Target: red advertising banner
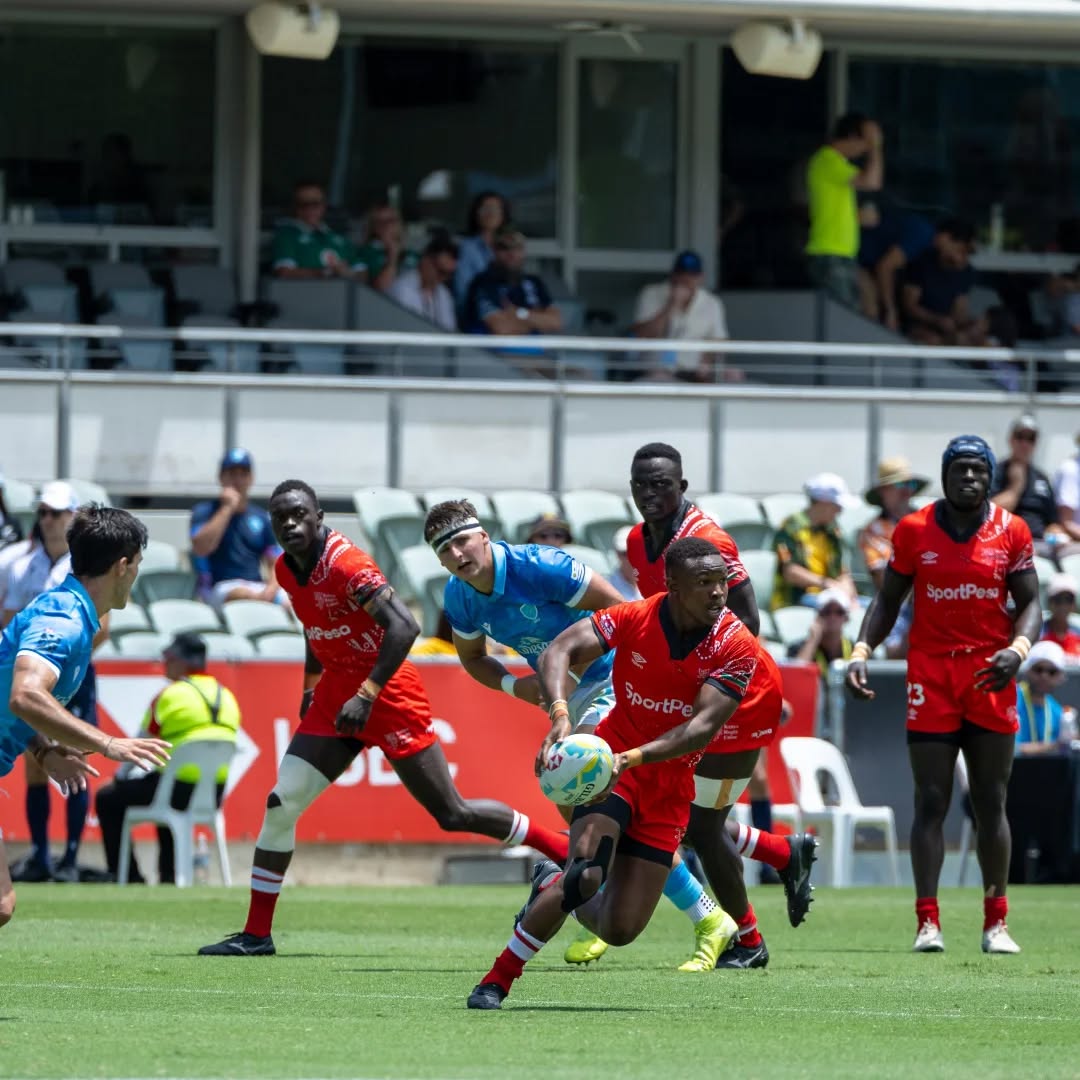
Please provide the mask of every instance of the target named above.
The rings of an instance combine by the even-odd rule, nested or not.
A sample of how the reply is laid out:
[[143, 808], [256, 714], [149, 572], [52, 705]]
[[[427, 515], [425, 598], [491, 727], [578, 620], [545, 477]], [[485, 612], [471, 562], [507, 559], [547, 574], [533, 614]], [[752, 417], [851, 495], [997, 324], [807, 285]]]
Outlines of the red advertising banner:
[[[549, 723], [543, 711], [479, 686], [455, 663], [422, 663], [420, 667], [433, 707], [434, 722], [455, 780], [463, 796], [501, 799], [543, 824], [558, 828], [561, 820], [553, 805], [544, 798], [532, 773], [532, 761]], [[212, 663], [210, 671], [236, 694], [242, 713], [242, 728], [224, 807], [229, 838], [253, 840], [258, 835], [266, 800], [296, 721], [302, 678], [300, 666], [286, 662]], [[405, 791], [380, 750], [360, 754], [351, 767], [300, 819], [297, 832], [299, 842], [359, 842], [384, 843], [477, 842], [475, 835], [445, 833]], [[97, 664], [99, 717], [103, 730], [132, 735], [139, 729], [148, 704], [166, 682], [157, 663], [110, 660]], [[784, 735], [813, 734], [819, 682], [816, 666], [783, 666], [785, 692], [795, 716], [783, 730]], [[24, 768], [19, 765], [0, 781], [0, 828], [7, 840], [19, 842], [29, 839], [24, 810]], [[769, 772], [774, 802], [790, 802], [791, 794], [778, 753], [769, 755]], [[64, 816], [59, 795], [55, 791], [49, 831], [58, 840], [64, 837]], [[116, 766], [97, 756], [93, 759], [104, 783]], [[96, 820], [92, 817], [86, 838], [97, 839]]]

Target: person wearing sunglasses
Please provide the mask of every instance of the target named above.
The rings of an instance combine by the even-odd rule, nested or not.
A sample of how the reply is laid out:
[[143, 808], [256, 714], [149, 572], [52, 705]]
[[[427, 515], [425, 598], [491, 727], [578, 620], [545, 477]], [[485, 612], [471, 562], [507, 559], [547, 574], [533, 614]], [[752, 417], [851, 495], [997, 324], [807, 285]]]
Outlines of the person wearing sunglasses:
[[441, 329], [450, 332], [456, 332], [456, 314], [453, 296], [448, 286], [453, 281], [458, 261], [458, 247], [445, 233], [432, 237], [425, 248], [416, 267], [400, 273], [388, 288], [387, 295], [403, 307], [419, 315]]
[[295, 185], [293, 193], [293, 218], [278, 223], [273, 237], [271, 258], [272, 272], [276, 277], [298, 279], [318, 279], [336, 277], [363, 279], [367, 274], [367, 266], [359, 252], [349, 239], [331, 229], [325, 222], [327, 202], [324, 190], [318, 183], [302, 181]]
[[1080, 552], [1080, 545], [1071, 543], [1069, 535], [1059, 522], [1059, 512], [1050, 478], [1034, 464], [1040, 429], [1034, 416], [1025, 413], [1014, 420], [1009, 431], [1009, 456], [997, 464], [991, 484], [991, 501], [1024, 519], [1031, 531], [1036, 555], [1057, 561], [1065, 555]]
[[1035, 644], [1021, 669], [1017, 697], [1017, 711], [1019, 726], [1016, 739], [1016, 754], [1021, 755], [1042, 754], [1056, 751], [1063, 746], [1067, 749], [1076, 732], [1074, 710], [1063, 706], [1053, 695], [1053, 691], [1065, 683], [1065, 653], [1056, 643], [1043, 640]]

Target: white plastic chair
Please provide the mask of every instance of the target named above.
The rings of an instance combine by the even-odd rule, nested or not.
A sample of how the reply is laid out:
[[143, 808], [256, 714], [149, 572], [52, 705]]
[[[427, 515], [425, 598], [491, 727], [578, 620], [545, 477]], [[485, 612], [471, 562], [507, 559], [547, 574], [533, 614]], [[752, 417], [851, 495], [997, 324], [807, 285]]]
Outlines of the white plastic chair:
[[[128, 807], [125, 813], [122, 829], [118, 879], [119, 886], [128, 884], [132, 829], [139, 824], [150, 823], [168, 828], [174, 838], [176, 886], [189, 888], [194, 878], [194, 854], [193, 831], [196, 826], [208, 827], [214, 835], [222, 881], [226, 886], [231, 885], [231, 873], [229, 868], [224, 813], [217, 805], [216, 778], [219, 769], [229, 763], [235, 752], [235, 743], [219, 740], [190, 740], [176, 747], [168, 765], [162, 773], [153, 800], [149, 805]], [[198, 767], [199, 776], [186, 811], [172, 809], [171, 800], [179, 769], [188, 765]]]
[[[803, 821], [807, 824], [828, 826], [830, 831], [831, 884], [838, 887], [850, 886], [856, 826], [870, 825], [881, 829], [884, 834], [894, 886], [900, 884], [894, 811], [890, 806], [864, 806], [859, 798], [844, 756], [836, 746], [822, 739], [803, 737], [782, 738], [779, 747]], [[829, 776], [838, 795], [839, 804], [827, 807], [822, 797], [818, 774]]]
[[601, 576], [605, 576], [612, 572], [612, 561], [609, 555], [605, 552], [589, 546], [577, 544], [570, 544], [563, 547], [563, 551], [584, 564]]
[[791, 515], [805, 509], [808, 505], [808, 497], [802, 493], [774, 493], [761, 498], [760, 504], [766, 520], [774, 529], [778, 529], [785, 519]]
[[257, 655], [254, 644], [246, 637], [227, 633], [211, 632], [200, 635], [206, 647], [207, 658], [212, 660], [233, 661], [252, 659]]
[[113, 642], [117, 652], [122, 657], [132, 659], [149, 659], [160, 660], [162, 652], [172, 639], [171, 635], [152, 631], [134, 631], [122, 635]]
[[424, 543], [405, 548], [398, 552], [398, 560], [402, 575], [413, 595], [419, 600], [423, 612], [422, 631], [425, 636], [435, 636], [443, 607], [443, 596], [450, 574], [441, 564], [431, 548]]
[[759, 549], [766, 548], [770, 542], [774, 529], [764, 518], [759, 502], [751, 497], [735, 493], [713, 492], [695, 497], [693, 501], [705, 513], [718, 522], [732, 537], [739, 548]]
[[220, 622], [213, 608], [199, 601], [179, 599], [166, 599], [151, 603], [148, 607], [148, 613], [154, 627], [158, 632], [166, 634], [218, 632], [222, 629]]
[[130, 601], [124, 608], [113, 609], [109, 614], [109, 635], [114, 641], [126, 634], [134, 632], [150, 632], [152, 628], [148, 615], [144, 608], [137, 604]]
[[777, 561], [776, 554], [770, 550], [751, 550], [740, 550], [740, 559], [750, 578], [759, 610], [763, 612], [769, 611], [775, 580]]
[[580, 543], [604, 552], [611, 550], [615, 533], [622, 527], [631, 523], [625, 497], [611, 492], [587, 489], [563, 492], [560, 497], [566, 521], [570, 525], [572, 534]]
[[493, 493], [491, 503], [502, 526], [505, 539], [512, 544], [524, 542], [524, 534], [530, 524], [543, 514], [562, 515], [558, 503], [552, 495], [546, 492], [509, 489]]
[[771, 615], [777, 636], [782, 643], [787, 646], [800, 643], [806, 639], [817, 616], [816, 609], [802, 605], [798, 605], [780, 608], [772, 611]]
[[273, 633], [259, 637], [255, 644], [257, 655], [261, 658], [301, 662], [305, 661], [305, 640], [303, 635], [299, 633]]
[[295, 630], [295, 626], [285, 608], [280, 605], [260, 600], [232, 600], [222, 606], [222, 615], [226, 628], [231, 635], [253, 639], [267, 633]]
[[171, 544], [160, 540], [150, 539], [143, 553], [143, 557], [139, 568], [140, 572], [167, 571], [175, 571], [181, 568], [181, 558], [179, 550]]

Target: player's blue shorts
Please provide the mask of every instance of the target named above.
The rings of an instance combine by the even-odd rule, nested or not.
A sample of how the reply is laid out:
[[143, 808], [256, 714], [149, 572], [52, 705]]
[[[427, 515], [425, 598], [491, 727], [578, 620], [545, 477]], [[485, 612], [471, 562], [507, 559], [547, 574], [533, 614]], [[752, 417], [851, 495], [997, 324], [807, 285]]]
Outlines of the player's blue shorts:
[[611, 710], [615, 703], [613, 684], [609, 681], [581, 684], [570, 697], [567, 703], [571, 720], [575, 730], [581, 727], [594, 728]]
[[96, 703], [96, 674], [93, 664], [89, 664], [83, 681], [78, 690], [67, 705], [68, 711], [85, 722], [94, 726], [99, 726]]

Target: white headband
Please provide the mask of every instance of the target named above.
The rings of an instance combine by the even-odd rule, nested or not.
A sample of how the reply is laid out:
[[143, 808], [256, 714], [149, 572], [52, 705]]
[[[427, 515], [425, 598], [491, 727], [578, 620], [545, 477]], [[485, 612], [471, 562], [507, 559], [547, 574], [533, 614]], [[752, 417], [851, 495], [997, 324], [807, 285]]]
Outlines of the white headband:
[[471, 517], [457, 524], [448, 527], [431, 539], [430, 546], [438, 556], [453, 537], [466, 532], [473, 532], [481, 530], [482, 526], [479, 520]]

